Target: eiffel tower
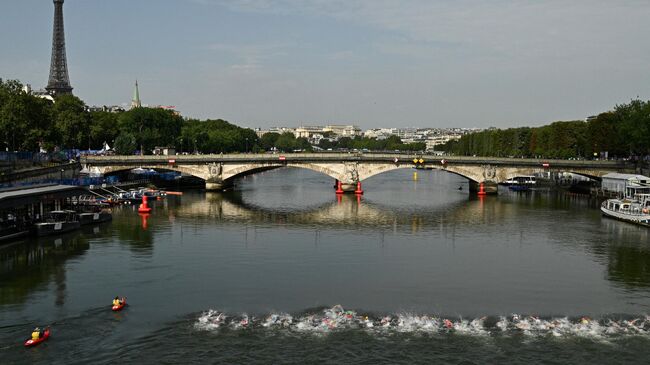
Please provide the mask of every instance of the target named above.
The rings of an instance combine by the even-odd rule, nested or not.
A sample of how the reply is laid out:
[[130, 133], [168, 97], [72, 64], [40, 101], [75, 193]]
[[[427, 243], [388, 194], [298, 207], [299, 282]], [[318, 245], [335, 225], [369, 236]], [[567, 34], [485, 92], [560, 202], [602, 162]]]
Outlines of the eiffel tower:
[[71, 94], [73, 89], [70, 84], [67, 65], [65, 46], [64, 24], [63, 15], [63, 6], [64, 0], [53, 0], [55, 8], [54, 13], [54, 20], [51, 64], [48, 84], [45, 89], [52, 95]]

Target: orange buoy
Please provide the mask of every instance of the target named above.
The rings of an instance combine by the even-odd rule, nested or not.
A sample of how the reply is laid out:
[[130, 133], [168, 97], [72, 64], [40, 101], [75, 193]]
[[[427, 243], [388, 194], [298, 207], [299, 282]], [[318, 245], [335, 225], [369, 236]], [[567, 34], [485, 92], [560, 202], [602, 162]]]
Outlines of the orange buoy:
[[480, 196], [486, 195], [486, 193], [484, 189], [484, 183], [481, 182], [479, 186], [479, 192], [477, 194]]
[[339, 180], [337, 184], [337, 187], [336, 194], [342, 194], [345, 192], [342, 189], [342, 184], [340, 180]]
[[361, 183], [359, 180], [357, 183], [357, 187], [355, 191], [353, 192], [358, 195], [362, 195], [364, 193], [361, 187]]
[[142, 199], [142, 203], [139, 207], [138, 212], [141, 213], [147, 213], [151, 212], [151, 208], [149, 206], [148, 208], [147, 200], [147, 196], [145, 195], [143, 195]]

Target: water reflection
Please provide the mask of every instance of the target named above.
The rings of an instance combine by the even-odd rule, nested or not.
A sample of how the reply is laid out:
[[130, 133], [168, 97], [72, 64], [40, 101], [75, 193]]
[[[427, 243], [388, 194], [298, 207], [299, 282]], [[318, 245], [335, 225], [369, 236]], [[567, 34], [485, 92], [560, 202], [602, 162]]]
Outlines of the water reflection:
[[65, 303], [66, 293], [66, 279], [65, 264], [68, 260], [85, 255], [90, 246], [87, 237], [81, 232], [76, 232], [64, 236], [52, 238], [42, 238], [35, 242], [19, 242], [0, 250], [0, 304], [16, 304], [24, 302], [32, 291], [46, 288], [51, 281], [55, 284], [55, 302], [59, 307]]
[[[366, 193], [363, 197], [335, 195], [328, 180], [309, 172], [296, 171], [289, 175], [269, 172], [262, 177], [247, 177], [235, 191], [225, 193], [187, 192], [181, 197], [172, 197], [152, 204], [154, 209], [144, 230], [142, 219], [133, 206], [115, 208], [113, 223], [83, 227], [82, 231], [58, 238], [24, 242], [0, 250], [0, 304], [22, 304], [31, 293], [51, 286], [55, 305], [64, 306], [69, 295], [67, 263], [77, 258], [81, 259], [92, 246], [99, 246], [121, 258], [145, 258], [138, 261], [139, 279], [153, 285], [162, 273], [148, 262], [170, 260], [164, 263], [170, 267], [181, 261], [177, 269], [162, 274], [181, 277], [189, 270], [199, 276], [217, 269], [212, 262], [200, 264], [189, 250], [202, 249], [215, 260], [235, 257], [245, 264], [258, 264], [271, 256], [283, 263], [284, 256], [310, 259], [310, 267], [326, 271], [357, 254], [331, 242], [348, 240], [364, 253], [354, 258], [360, 266], [365, 265], [379, 276], [384, 268], [397, 271], [377, 282], [376, 292], [385, 291], [387, 281], [396, 295], [437, 295], [439, 288], [457, 290], [448, 300], [465, 303], [485, 299], [476, 294], [492, 296], [494, 308], [510, 303], [501, 304], [504, 281], [511, 280], [510, 292], [526, 291], [530, 281], [538, 285], [537, 290], [551, 297], [557, 283], [568, 282], [575, 273], [570, 265], [578, 262], [591, 271], [581, 270], [589, 281], [584, 289], [600, 288], [603, 283], [637, 292], [650, 288], [650, 246], [648, 229], [600, 217], [597, 200], [559, 193], [537, 192], [518, 194], [506, 191], [496, 197], [473, 198], [457, 191], [457, 177], [421, 172], [417, 183], [409, 180], [408, 172], [390, 174], [372, 179], [364, 186]], [[224, 241], [239, 242], [235, 236], [242, 233], [246, 244], [272, 238], [324, 244], [316, 257], [289, 241], [286, 246], [268, 245], [265, 253], [260, 247], [242, 248], [234, 244], [222, 246]], [[284, 277], [283, 267], [292, 267], [293, 263], [265, 267], [269, 276]], [[173, 245], [183, 240], [183, 233], [194, 240], [209, 240], [210, 245]], [[248, 235], [248, 227], [264, 229], [264, 235]], [[205, 232], [222, 232], [227, 239], [208, 237]], [[243, 296], [263, 290], [242, 279], [252, 289]], [[410, 280], [406, 289], [399, 270]], [[355, 282], [373, 286], [358, 275]], [[179, 287], [190, 285], [175, 278]], [[556, 299], [573, 305], [559, 294]], [[274, 252], [282, 246], [289, 252]], [[519, 300], [533, 300], [522, 294]], [[145, 269], [151, 271], [151, 277], [146, 277]], [[346, 276], [343, 264], [340, 275]], [[287, 184], [287, 176], [295, 182]], [[91, 276], [88, 280], [102, 280]]]

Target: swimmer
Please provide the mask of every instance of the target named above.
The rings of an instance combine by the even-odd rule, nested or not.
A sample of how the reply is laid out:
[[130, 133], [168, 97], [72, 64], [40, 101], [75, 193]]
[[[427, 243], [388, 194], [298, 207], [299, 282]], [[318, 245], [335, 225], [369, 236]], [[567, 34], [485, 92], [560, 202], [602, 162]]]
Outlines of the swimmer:
[[445, 319], [443, 321], [443, 326], [447, 329], [452, 329], [453, 327], [453, 322], [449, 321], [451, 320]]

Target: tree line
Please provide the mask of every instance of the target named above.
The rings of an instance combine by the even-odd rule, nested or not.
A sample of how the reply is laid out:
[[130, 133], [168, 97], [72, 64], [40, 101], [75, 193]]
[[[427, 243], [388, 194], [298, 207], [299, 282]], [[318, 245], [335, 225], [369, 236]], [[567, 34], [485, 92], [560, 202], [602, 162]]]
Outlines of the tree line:
[[179, 150], [204, 153], [246, 151], [258, 144], [258, 138], [254, 131], [236, 126], [222, 120], [205, 120], [185, 119], [171, 111], [158, 108], [136, 108], [120, 113], [90, 111], [82, 100], [72, 95], [57, 95], [54, 103], [48, 100], [23, 91], [23, 85], [17, 80], [0, 80], [0, 149], [15, 151], [32, 151], [62, 149], [100, 150], [107, 143], [115, 148], [116, 152], [122, 154], [131, 154], [141, 149], [146, 153], [151, 153], [155, 147], [175, 147]]
[[[107, 143], [119, 154], [132, 154], [137, 151], [151, 154], [155, 147], [175, 147], [178, 152], [203, 153], [256, 152], [275, 150], [289, 152], [297, 150], [308, 151], [314, 149], [306, 138], [296, 138], [293, 133], [267, 133], [260, 139], [253, 130], [239, 127], [221, 119], [212, 120], [184, 119], [173, 111], [157, 108], [136, 108], [123, 112], [90, 111], [82, 100], [72, 95], [57, 95], [54, 103], [48, 100], [23, 91], [23, 84], [15, 80], [0, 81], [0, 150], [31, 151], [62, 149], [99, 150]], [[355, 138], [344, 137], [334, 142], [323, 140], [320, 147], [324, 149], [415, 150], [424, 150], [424, 144], [404, 144], [396, 137], [380, 140], [359, 137]]]
[[650, 154], [650, 101], [633, 100], [628, 103], [618, 105], [611, 111], [604, 112], [585, 121], [560, 121], [539, 127], [528, 127], [501, 129], [490, 129], [462, 136], [459, 140], [451, 141], [440, 147], [443, 151], [458, 155], [509, 157], [568, 158], [590, 158], [603, 156], [606, 151], [609, 158], [625, 158], [633, 156], [645, 156]]

